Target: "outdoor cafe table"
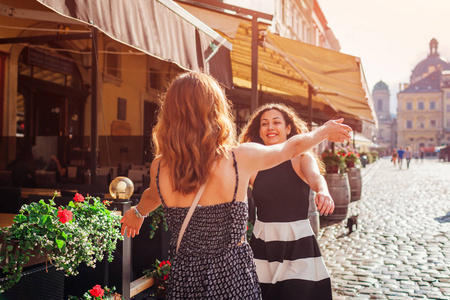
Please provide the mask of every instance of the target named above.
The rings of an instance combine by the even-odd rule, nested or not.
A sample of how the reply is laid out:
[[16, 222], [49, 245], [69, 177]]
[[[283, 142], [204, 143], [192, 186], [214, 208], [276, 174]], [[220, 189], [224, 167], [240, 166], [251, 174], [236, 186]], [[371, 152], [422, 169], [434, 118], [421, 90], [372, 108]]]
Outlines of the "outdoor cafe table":
[[[55, 191], [59, 192], [61, 191], [57, 189], [39, 188], [21, 188], [21, 197], [24, 198], [28, 198], [28, 196], [32, 194], [44, 196], [53, 196], [55, 192]], [[75, 190], [69, 190], [72, 192], [78, 192]]]
[[4, 213], [0, 213], [0, 227], [10, 227], [13, 223], [13, 219], [16, 214]]

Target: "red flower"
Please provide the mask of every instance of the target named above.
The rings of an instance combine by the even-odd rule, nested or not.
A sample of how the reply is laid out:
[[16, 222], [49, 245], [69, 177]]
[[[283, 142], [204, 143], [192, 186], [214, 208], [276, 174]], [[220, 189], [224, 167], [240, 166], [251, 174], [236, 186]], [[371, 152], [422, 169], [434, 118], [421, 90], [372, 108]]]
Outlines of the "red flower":
[[163, 280], [167, 280], [169, 277], [169, 276], [167, 273], [165, 276], [164, 274]]
[[84, 202], [84, 198], [81, 194], [77, 193], [76, 193], [73, 199], [75, 202]]
[[100, 285], [95, 285], [90, 291], [89, 289], [90, 294], [94, 297], [102, 297], [104, 295], [104, 291], [101, 287]]
[[59, 209], [58, 212], [57, 217], [58, 217], [60, 222], [64, 224], [65, 223], [72, 220], [73, 219], [72, 212], [70, 210], [64, 209], [65, 210]]
[[110, 206], [110, 201], [106, 200], [103, 200], [102, 203], [106, 206]]

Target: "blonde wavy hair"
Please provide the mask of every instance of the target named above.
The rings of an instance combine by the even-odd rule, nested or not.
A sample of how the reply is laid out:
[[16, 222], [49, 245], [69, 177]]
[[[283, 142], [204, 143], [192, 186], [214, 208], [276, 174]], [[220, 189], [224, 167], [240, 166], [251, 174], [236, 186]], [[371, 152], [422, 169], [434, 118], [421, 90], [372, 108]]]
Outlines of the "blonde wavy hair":
[[[240, 143], [250, 142], [254, 142], [264, 144], [259, 132], [260, 130], [261, 116], [267, 111], [272, 110], [276, 110], [281, 113], [286, 124], [286, 126], [291, 126], [291, 132], [288, 134], [287, 139], [297, 134], [309, 132], [306, 122], [301, 119], [293, 108], [280, 103], [269, 103], [259, 107], [251, 116], [247, 124], [243, 129], [239, 138]], [[323, 162], [317, 154], [312, 150], [308, 151], [312, 154], [317, 162], [320, 171], [323, 175], [325, 172], [325, 167]]]
[[235, 126], [230, 109], [230, 105], [217, 81], [209, 75], [197, 72], [187, 72], [176, 77], [169, 87], [161, 102], [158, 117], [158, 121], [153, 131], [153, 142], [156, 156], [161, 158], [162, 164], [168, 168], [173, 189], [185, 195], [194, 191], [204, 183], [209, 175], [214, 160], [227, 155], [228, 149], [236, 144]]

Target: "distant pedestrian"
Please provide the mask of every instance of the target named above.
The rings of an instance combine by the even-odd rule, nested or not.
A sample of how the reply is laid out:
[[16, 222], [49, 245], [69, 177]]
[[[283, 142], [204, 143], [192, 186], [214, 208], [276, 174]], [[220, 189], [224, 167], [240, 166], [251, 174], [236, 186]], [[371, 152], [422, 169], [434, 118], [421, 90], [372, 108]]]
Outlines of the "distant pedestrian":
[[398, 156], [398, 161], [399, 169], [402, 169], [402, 163], [403, 157], [405, 152], [401, 146], [397, 152]]
[[406, 146], [406, 150], [405, 153], [404, 153], [407, 164], [407, 169], [409, 169], [409, 167], [412, 155], [409, 145], [407, 148]]
[[420, 149], [420, 156], [421, 162], [423, 162], [424, 154], [424, 149], [422, 146]]
[[394, 148], [392, 154], [391, 162], [392, 161], [394, 165], [394, 167], [396, 167], [396, 163], [398, 155], [396, 148]]

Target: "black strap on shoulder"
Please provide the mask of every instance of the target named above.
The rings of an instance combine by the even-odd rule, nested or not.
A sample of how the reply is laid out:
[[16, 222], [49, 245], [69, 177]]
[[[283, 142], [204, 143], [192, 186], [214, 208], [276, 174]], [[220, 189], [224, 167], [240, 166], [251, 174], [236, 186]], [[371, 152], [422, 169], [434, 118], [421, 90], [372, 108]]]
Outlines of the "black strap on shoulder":
[[233, 198], [232, 202], [235, 202], [237, 193], [239, 180], [238, 169], [237, 163], [235, 155], [236, 154], [232, 151], [233, 160], [233, 164], [235, 169], [236, 175], [236, 184]]
[[156, 176], [156, 183], [159, 196], [162, 202], [163, 207], [167, 207], [162, 196], [160, 189], [159, 182], [159, 177], [160, 171], [161, 159], [158, 164], [158, 168]]

